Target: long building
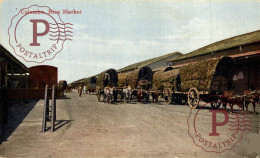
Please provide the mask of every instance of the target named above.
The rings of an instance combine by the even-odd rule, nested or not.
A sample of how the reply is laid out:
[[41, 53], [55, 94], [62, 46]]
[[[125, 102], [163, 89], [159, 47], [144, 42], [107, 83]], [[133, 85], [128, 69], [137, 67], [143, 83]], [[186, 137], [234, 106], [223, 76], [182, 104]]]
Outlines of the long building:
[[190, 63], [200, 61], [205, 59], [223, 56], [229, 56], [233, 58], [236, 63], [236, 67], [235, 74], [233, 78], [233, 90], [239, 93], [243, 92], [245, 90], [252, 89], [250, 90], [260, 89], [260, 48], [260, 30], [256, 31], [229, 38], [209, 45], [198, 49], [189, 53], [183, 55], [177, 58], [174, 58], [168, 61], [168, 65], [170, 65], [174, 67], [178, 67]]
[[182, 53], [178, 52], [174, 52], [172, 53], [171, 53], [161, 56], [153, 58], [143, 61], [138, 62], [125, 67], [118, 70], [119, 73], [124, 72], [130, 71], [140, 68], [144, 66], [147, 66], [151, 68], [152, 69], [156, 69], [162, 67], [167, 66], [167, 62], [168, 60], [177, 58], [183, 55]]

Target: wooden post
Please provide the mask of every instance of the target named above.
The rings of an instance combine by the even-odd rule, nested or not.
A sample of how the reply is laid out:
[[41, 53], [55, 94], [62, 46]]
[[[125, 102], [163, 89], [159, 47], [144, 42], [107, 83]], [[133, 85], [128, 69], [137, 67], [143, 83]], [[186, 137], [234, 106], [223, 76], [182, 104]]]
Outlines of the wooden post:
[[26, 72], [25, 75], [25, 84], [26, 82], [25, 86], [27, 86], [24, 88], [28, 88], [28, 77]]
[[47, 84], [45, 88], [44, 103], [43, 115], [42, 128], [42, 132], [45, 132], [46, 130], [46, 117], [47, 115], [46, 114], [48, 113], [49, 116], [49, 110], [47, 111], [47, 107], [49, 109], [49, 105], [48, 92], [48, 86]]
[[54, 132], [55, 128], [56, 114], [56, 105], [55, 90], [55, 85], [53, 85], [52, 90], [52, 101], [51, 108], [52, 106], [51, 115], [51, 131]]

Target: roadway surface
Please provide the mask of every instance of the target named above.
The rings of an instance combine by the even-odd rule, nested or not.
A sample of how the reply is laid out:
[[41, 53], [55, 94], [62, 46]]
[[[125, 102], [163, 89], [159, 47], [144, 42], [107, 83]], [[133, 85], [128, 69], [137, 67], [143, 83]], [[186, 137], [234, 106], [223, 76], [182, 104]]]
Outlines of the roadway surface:
[[[130, 157], [134, 156], [139, 157], [252, 157], [258, 156], [254, 152], [250, 153], [247, 148], [249, 142], [246, 134], [241, 141], [232, 150], [219, 153], [212, 153], [206, 152], [199, 147], [195, 145], [188, 133], [187, 119], [191, 109], [186, 105], [167, 105], [162, 102], [159, 104], [141, 104], [137, 103], [127, 104], [120, 103], [114, 104], [107, 104], [98, 102], [96, 96], [83, 94], [81, 98], [74, 92], [66, 94], [69, 99], [63, 99], [57, 100], [57, 114], [56, 131], [53, 133], [49, 131], [42, 133], [41, 131], [43, 107], [43, 100], [35, 101], [28, 104], [18, 110], [14, 109], [8, 128], [10, 136], [0, 146], [0, 157], [88, 157], [109, 157], [113, 156], [120, 157], [125, 156]], [[252, 129], [249, 133], [259, 133], [259, 114], [254, 114], [253, 119], [254, 123]], [[205, 118], [200, 125], [203, 128], [208, 129], [212, 127], [207, 123], [211, 120], [210, 116], [205, 115]], [[208, 111], [207, 107], [204, 111]]]

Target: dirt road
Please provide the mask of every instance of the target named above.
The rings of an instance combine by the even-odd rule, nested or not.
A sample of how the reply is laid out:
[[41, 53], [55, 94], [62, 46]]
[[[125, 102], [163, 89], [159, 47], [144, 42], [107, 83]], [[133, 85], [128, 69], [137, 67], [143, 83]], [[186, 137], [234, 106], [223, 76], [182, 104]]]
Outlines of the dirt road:
[[[221, 153], [212, 153], [206, 152], [199, 147], [195, 145], [188, 133], [187, 119], [189, 115], [190, 109], [187, 105], [166, 105], [162, 102], [161, 105], [153, 104], [141, 104], [137, 103], [129, 104], [106, 104], [98, 102], [96, 96], [84, 94], [81, 98], [75, 93], [67, 93], [68, 99], [57, 100], [57, 115], [56, 130], [53, 134], [49, 131], [41, 134], [41, 127], [43, 104], [43, 99], [34, 104], [30, 105], [30, 111], [18, 126], [10, 135], [7, 141], [0, 145], [0, 156], [7, 157], [84, 157], [91, 156], [99, 157], [122, 156], [179, 157], [233, 157], [256, 156], [254, 153], [247, 153], [248, 138], [245, 136], [232, 150]], [[255, 124], [253, 125], [251, 133], [259, 133], [259, 114], [253, 116]], [[206, 129], [212, 127], [205, 123], [212, 119], [205, 114], [205, 120], [202, 121], [201, 127]], [[11, 123], [17, 120], [20, 114], [12, 117]], [[202, 109], [206, 111], [209, 109]]]

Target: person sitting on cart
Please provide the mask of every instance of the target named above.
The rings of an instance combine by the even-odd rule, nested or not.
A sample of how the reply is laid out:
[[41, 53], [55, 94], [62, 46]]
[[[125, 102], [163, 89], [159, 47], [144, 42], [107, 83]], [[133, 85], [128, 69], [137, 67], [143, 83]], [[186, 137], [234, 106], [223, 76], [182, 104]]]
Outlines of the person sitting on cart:
[[104, 82], [104, 86], [111, 85], [110, 78], [108, 73], [106, 73], [105, 76]]

